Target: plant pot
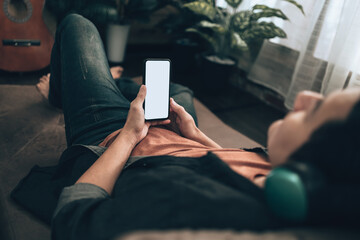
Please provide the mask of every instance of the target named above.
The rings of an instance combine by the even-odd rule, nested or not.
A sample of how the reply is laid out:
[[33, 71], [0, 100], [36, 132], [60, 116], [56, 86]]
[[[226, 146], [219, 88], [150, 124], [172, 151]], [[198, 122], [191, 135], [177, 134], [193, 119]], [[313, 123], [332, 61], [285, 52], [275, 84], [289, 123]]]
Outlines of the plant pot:
[[174, 72], [176, 75], [181, 74], [186, 74], [192, 72], [193, 72], [196, 67], [196, 61], [195, 57], [199, 52], [199, 44], [187, 38], [183, 38], [175, 41], [173, 45], [173, 56], [172, 63], [173, 61]]
[[115, 63], [119, 63], [123, 62], [125, 54], [126, 46], [129, 33], [130, 25], [112, 24], [108, 24], [106, 32], [107, 55], [109, 61]]
[[264, 42], [264, 39], [260, 39], [256, 40], [253, 40], [247, 43], [249, 48], [250, 54], [250, 56], [253, 63], [256, 59], [259, 53]]
[[229, 57], [230, 58], [221, 59], [215, 55], [201, 54], [199, 57], [200, 69], [201, 73], [200, 74], [200, 80], [203, 87], [205, 89], [208, 91], [215, 92], [219, 90], [224, 90], [229, 84], [229, 78], [236, 64], [235, 60]]

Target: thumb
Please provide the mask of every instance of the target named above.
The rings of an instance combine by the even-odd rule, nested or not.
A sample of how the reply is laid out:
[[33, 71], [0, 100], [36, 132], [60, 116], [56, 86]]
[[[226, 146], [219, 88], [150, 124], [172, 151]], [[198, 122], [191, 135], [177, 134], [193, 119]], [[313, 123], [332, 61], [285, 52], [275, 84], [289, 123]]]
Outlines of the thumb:
[[172, 97], [170, 103], [171, 108], [175, 113], [179, 113], [185, 110], [184, 109], [182, 106], [175, 102], [175, 101]]
[[145, 85], [141, 85], [141, 86], [137, 95], [137, 96], [134, 101], [136, 101], [138, 103], [143, 103], [145, 99], [146, 93], [146, 87]]

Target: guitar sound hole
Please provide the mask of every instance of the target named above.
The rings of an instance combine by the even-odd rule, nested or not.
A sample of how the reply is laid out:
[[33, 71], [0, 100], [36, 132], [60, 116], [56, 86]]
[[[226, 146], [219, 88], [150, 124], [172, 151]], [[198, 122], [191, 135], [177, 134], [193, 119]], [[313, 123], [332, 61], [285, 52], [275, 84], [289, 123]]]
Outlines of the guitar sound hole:
[[18, 18], [25, 18], [27, 15], [27, 8], [26, 4], [22, 1], [18, 0], [14, 0], [10, 2], [9, 7], [8, 9], [11, 16]]
[[32, 6], [30, 1], [28, 0], [5, 0], [3, 4], [3, 8], [6, 16], [7, 16], [7, 18], [14, 22], [21, 23], [28, 21], [32, 14]]

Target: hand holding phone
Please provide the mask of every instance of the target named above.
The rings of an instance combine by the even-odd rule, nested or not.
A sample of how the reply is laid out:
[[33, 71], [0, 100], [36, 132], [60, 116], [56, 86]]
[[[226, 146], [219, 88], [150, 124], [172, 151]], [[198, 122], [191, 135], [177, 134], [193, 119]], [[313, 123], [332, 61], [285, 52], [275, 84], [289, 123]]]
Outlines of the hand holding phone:
[[171, 98], [170, 103], [170, 110], [171, 108], [170, 117], [171, 122], [170, 125], [173, 131], [189, 139], [194, 139], [198, 134], [198, 129], [193, 118], [182, 106], [175, 102], [175, 100]]
[[146, 59], [144, 66], [144, 83], [146, 86], [147, 91], [144, 104], [145, 120], [158, 120], [167, 119], [169, 116], [169, 95], [170, 87], [171, 65], [171, 61], [168, 59]]
[[166, 125], [171, 122], [168, 118], [167, 120], [151, 121], [144, 121], [144, 113], [143, 109], [142, 109], [146, 94], [146, 88], [143, 84], [140, 88], [138, 93], [135, 99], [131, 103], [126, 122], [121, 132], [126, 135], [129, 142], [135, 144], [139, 143], [147, 134], [150, 126], [161, 125]]

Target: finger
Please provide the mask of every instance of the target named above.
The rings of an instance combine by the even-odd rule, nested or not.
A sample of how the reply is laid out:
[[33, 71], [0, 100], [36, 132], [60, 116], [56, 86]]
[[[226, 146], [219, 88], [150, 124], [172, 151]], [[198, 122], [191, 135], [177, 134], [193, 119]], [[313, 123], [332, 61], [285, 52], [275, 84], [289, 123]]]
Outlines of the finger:
[[298, 94], [295, 100], [293, 110], [296, 111], [303, 110], [307, 108], [311, 105], [318, 101], [323, 99], [324, 98], [322, 94], [310, 91], [303, 91], [299, 93]]
[[144, 102], [146, 94], [146, 87], [145, 85], [141, 85], [141, 86], [137, 95], [137, 96], [134, 101], [135, 102], [138, 104], [142, 104]]

